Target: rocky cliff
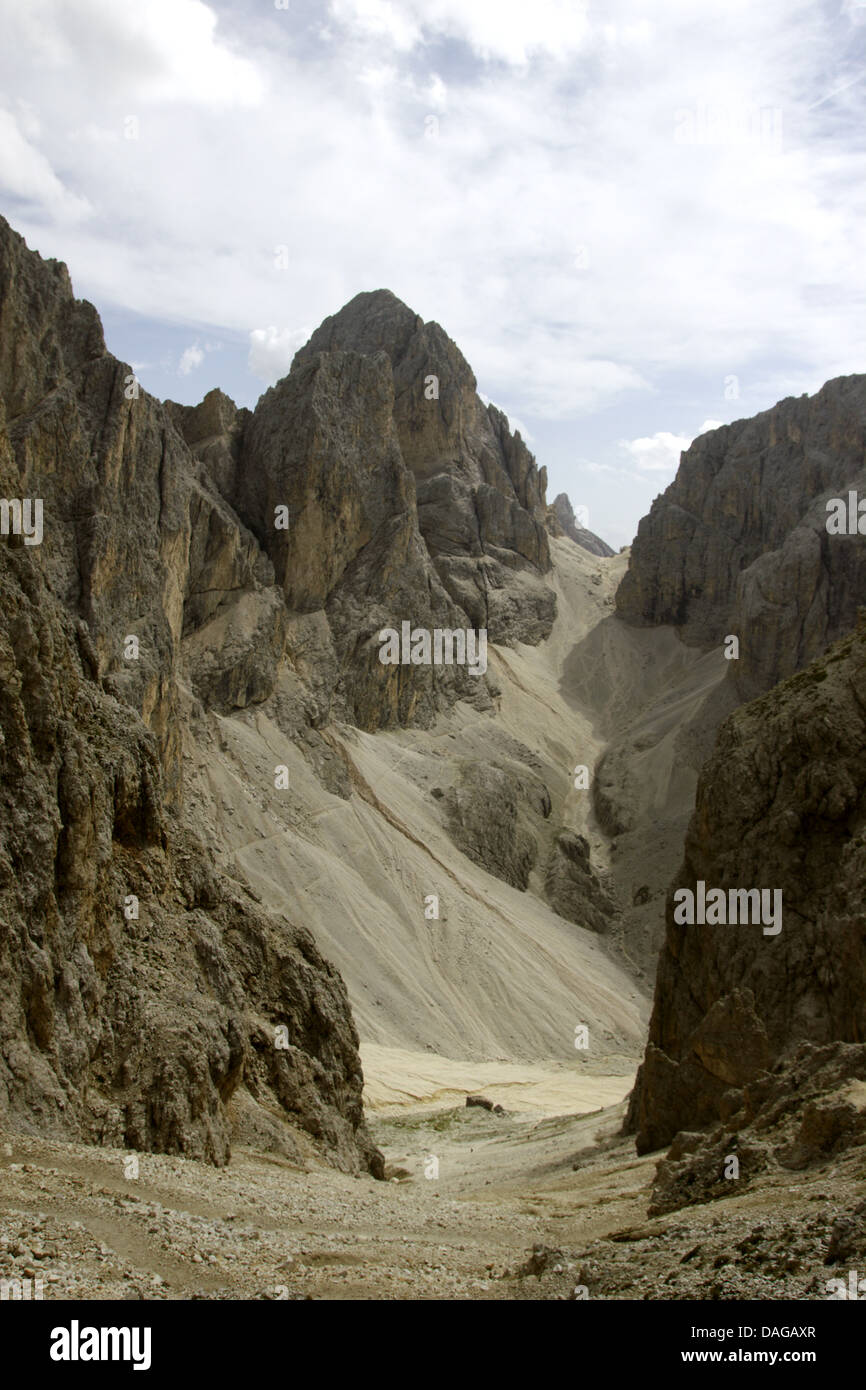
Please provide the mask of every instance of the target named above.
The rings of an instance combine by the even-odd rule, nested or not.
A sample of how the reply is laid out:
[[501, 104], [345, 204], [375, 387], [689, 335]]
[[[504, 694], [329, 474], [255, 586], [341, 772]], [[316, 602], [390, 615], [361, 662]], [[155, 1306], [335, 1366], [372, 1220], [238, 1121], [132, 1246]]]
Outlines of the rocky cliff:
[[677, 476], [640, 524], [627, 572], [617, 595], [617, 613], [631, 624], [674, 624], [686, 642], [705, 647], [720, 645], [729, 633], [739, 638], [739, 658], [731, 661], [730, 676], [741, 699], [754, 697], [801, 668], [854, 625], [857, 604], [866, 592], [866, 554], [860, 536], [829, 534], [826, 501], [854, 492], [866, 497], [866, 376], [850, 376], [829, 381], [815, 396], [785, 399], [768, 411], [699, 436], [682, 456]]
[[[543, 498], [547, 478], [499, 411], [481, 403], [469, 365], [438, 325], [425, 323], [385, 290], [359, 295], [318, 329], [296, 357], [289, 375], [264, 394], [251, 416], [214, 391], [195, 409], [168, 404], [174, 420], [200, 464], [203, 477], [258, 542], [257, 559], [269, 570], [270, 590], [236, 628], [249, 632], [242, 670], [251, 674], [254, 699], [274, 690], [277, 669], [287, 648], [303, 670], [312, 702], [308, 719], [316, 725], [341, 717], [366, 730], [429, 722], [458, 698], [491, 709], [490, 683], [461, 665], [381, 664], [379, 633], [409, 620], [414, 630], [486, 630], [489, 642], [538, 642], [550, 632], [556, 609], [555, 593], [543, 577], [551, 568]], [[210, 650], [205, 671], [193, 678], [218, 694], [243, 683], [230, 671], [214, 669]]]
[[[191, 455], [164, 408], [139, 388], [130, 370], [106, 352], [95, 309], [74, 299], [65, 266], [32, 254], [5, 222], [0, 225], [0, 492], [5, 500], [39, 499], [44, 512], [40, 544], [13, 532], [0, 541], [0, 846], [0, 1118], [14, 1126], [91, 1137], [100, 1142], [226, 1160], [234, 1131], [291, 1154], [312, 1146], [346, 1169], [381, 1165], [364, 1127], [357, 1039], [343, 983], [301, 926], [260, 912], [244, 884], [216, 871], [211, 857], [183, 822], [182, 746], [195, 700], [185, 679], [182, 640], [241, 589], [263, 628], [274, 613], [272, 564]], [[254, 699], [257, 678], [246, 643], [216, 695]]]
[[[659, 964], [648, 1046], [631, 1103], [630, 1118], [640, 1152], [668, 1144], [678, 1130], [695, 1130], [736, 1113], [743, 1105], [742, 1089], [773, 1068], [798, 1044], [862, 1043], [866, 1034], [866, 920], [862, 900], [866, 855], [866, 619], [859, 628], [794, 677], [729, 716], [719, 730], [715, 751], [701, 773], [683, 864], [668, 897], [666, 937]], [[781, 893], [779, 930], [767, 915], [726, 925], [683, 922], [686, 900], [675, 895], [682, 889], [698, 894], [700, 882], [709, 889], [763, 889]]]
[[798, 671], [853, 627], [866, 587], [866, 555], [861, 534], [834, 534], [828, 528], [827, 501], [865, 490], [866, 376], [852, 376], [828, 382], [815, 396], [784, 400], [770, 410], [702, 435], [683, 453], [676, 478], [641, 522], [616, 597], [616, 617], [589, 635], [578, 656], [590, 672], [613, 646], [629, 645], [640, 660], [634, 675], [636, 697], [630, 704], [614, 691], [601, 718], [608, 742], [596, 768], [593, 795], [597, 818], [615, 842], [614, 877], [624, 903], [623, 934], [633, 958], [643, 964], [662, 946], [664, 897], [680, 860], [700, 770], [712, 752], [717, 729], [729, 712]]
[[293, 362], [293, 374], [316, 363], [324, 352], [339, 362], [344, 352], [382, 361], [379, 369], [393, 385], [393, 399], [388, 401], [401, 457], [413, 480], [418, 527], [438, 577], [454, 604], [464, 610], [472, 626], [487, 627], [491, 641], [537, 641], [549, 633], [555, 611], [554, 595], [541, 578], [551, 567], [546, 528], [546, 469], [539, 470], [519, 434], [511, 435], [505, 416], [492, 405], [485, 406], [476, 392], [476, 378], [459, 350], [437, 323], [425, 323], [387, 290], [358, 294], [340, 313], [325, 320]]

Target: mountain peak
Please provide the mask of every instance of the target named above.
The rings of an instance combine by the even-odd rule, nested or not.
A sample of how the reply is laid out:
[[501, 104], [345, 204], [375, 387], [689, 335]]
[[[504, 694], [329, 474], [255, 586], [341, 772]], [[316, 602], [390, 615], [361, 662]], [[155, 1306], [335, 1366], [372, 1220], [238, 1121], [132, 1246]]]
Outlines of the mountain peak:
[[323, 351], [354, 351], [369, 355], [385, 350], [393, 359], [400, 357], [413, 335], [424, 328], [423, 320], [402, 301], [388, 289], [359, 292], [335, 314], [327, 317], [296, 356], [302, 360], [310, 354]]

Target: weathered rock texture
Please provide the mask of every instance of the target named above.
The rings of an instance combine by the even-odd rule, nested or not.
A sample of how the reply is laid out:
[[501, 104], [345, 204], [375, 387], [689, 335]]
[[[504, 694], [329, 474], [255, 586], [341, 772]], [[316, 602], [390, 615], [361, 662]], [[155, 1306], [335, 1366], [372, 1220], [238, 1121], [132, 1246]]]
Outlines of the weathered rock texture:
[[551, 800], [546, 787], [535, 774], [513, 762], [502, 762], [499, 766], [476, 762], [463, 764], [458, 779], [445, 795], [445, 806], [453, 840], [473, 861], [519, 889], [525, 889], [538, 856], [538, 845], [535, 832], [539, 819], [550, 816]]
[[560, 493], [548, 507], [545, 522], [548, 530], [554, 535], [565, 535], [590, 553], [605, 557], [612, 556], [615, 552], [609, 545], [587, 528], [578, 523], [569, 498], [566, 493]]
[[642, 521], [616, 601], [618, 614], [632, 624], [676, 624], [686, 642], [704, 646], [720, 644], [729, 633], [739, 636], [740, 659], [731, 662], [730, 675], [742, 698], [752, 698], [803, 667], [854, 625], [856, 607], [866, 593], [866, 550], [862, 536], [828, 535], [826, 501], [855, 490], [866, 496], [866, 375], [832, 379], [813, 397], [789, 398], [751, 419], [736, 422], [700, 436], [683, 455], [676, 478]]
[[[415, 487], [404, 484], [410, 517], [417, 507], [417, 524], [437, 575], [451, 599], [467, 616], [469, 626], [487, 628], [492, 642], [537, 641], [549, 633], [555, 613], [555, 598], [541, 577], [551, 568], [545, 520], [546, 469], [539, 470], [519, 434], [511, 436], [505, 416], [492, 405], [485, 406], [476, 392], [476, 380], [466, 360], [437, 323], [425, 323], [387, 290], [358, 294], [340, 313], [325, 320], [294, 360], [292, 372], [315, 370], [359, 370], [349, 365], [356, 354], [363, 355], [373, 376], [366, 386], [380, 395], [383, 410], [393, 414], [394, 432], [391, 456], [401, 457]], [[273, 414], [279, 403], [266, 407], [267, 395], [255, 414]]]
[[[65, 267], [31, 253], [5, 222], [0, 222], [0, 495], [44, 501], [44, 539], [35, 547], [12, 535], [0, 542], [0, 1120], [10, 1125], [226, 1161], [235, 1106], [284, 1153], [310, 1142], [347, 1170], [382, 1164], [364, 1129], [357, 1039], [343, 983], [300, 926], [258, 912], [242, 885], [217, 873], [206, 851], [182, 825], [183, 641], [243, 592], [257, 621], [217, 672], [193, 673], [200, 695], [230, 704], [260, 697], [282, 644], [272, 565], [183, 442], [164, 407], [137, 388], [130, 371], [106, 352], [95, 309], [74, 299]], [[192, 417], [204, 443], [231, 430], [236, 416], [212, 400]], [[228, 469], [232, 454], [219, 449], [214, 472]], [[277, 1026], [285, 1027], [285, 1047], [274, 1046]]]
[[[336, 715], [369, 730], [410, 722], [427, 723], [457, 697], [489, 703], [486, 681], [460, 666], [384, 665], [379, 661], [379, 634], [385, 627], [399, 631], [403, 621], [427, 630], [484, 626], [455, 605], [437, 577], [419, 530], [414, 481], [403, 460], [393, 418], [394, 388], [388, 356], [334, 351], [299, 360], [290, 375], [263, 396], [244, 435], [235, 498], [238, 510], [271, 560], [281, 600], [290, 612], [322, 618], [319, 670], [332, 672], [318, 720]], [[274, 529], [275, 508], [289, 506], [290, 530]]]
[[699, 879], [709, 887], [782, 889], [783, 917], [779, 935], [764, 936], [761, 925], [677, 925], [673, 919], [673, 891], [668, 899], [666, 940], [659, 963], [649, 1041], [632, 1099], [629, 1118], [640, 1152], [665, 1146], [679, 1130], [695, 1130], [719, 1120], [729, 1103], [728, 1092], [741, 1090], [800, 1043], [861, 1042], [866, 1038], [866, 914], [861, 893], [866, 876], [866, 619], [857, 630], [796, 676], [730, 716], [721, 726], [714, 753], [701, 774], [682, 867], [674, 886], [693, 889]]
[[[304, 721], [319, 726], [336, 717], [370, 730], [409, 724], [426, 725], [460, 698], [481, 709], [491, 709], [491, 683], [460, 666], [388, 665], [379, 662], [379, 632], [408, 620], [415, 629], [486, 629], [490, 642], [537, 642], [549, 633], [555, 614], [555, 594], [543, 579], [551, 564], [544, 521], [546, 476], [500, 412], [481, 403], [470, 367], [439, 325], [424, 323], [389, 291], [361, 294], [319, 328], [296, 356], [290, 374], [262, 396], [254, 412], [238, 411], [223, 393], [213, 391], [195, 409], [168, 403], [172, 418], [198, 461], [201, 489], [217, 498], [215, 513], [196, 520], [203, 566], [194, 594], [200, 639], [188, 646], [196, 694], [226, 709], [264, 700], [275, 690], [279, 665], [287, 655], [304, 680]], [[204, 621], [215, 614], [219, 621], [219, 642]], [[277, 508], [288, 508], [288, 528], [277, 525]], [[222, 511], [232, 517], [225, 538]]]
[[548, 899], [556, 912], [567, 919], [600, 933], [606, 932], [617, 914], [618, 908], [609, 888], [601, 879], [591, 862], [590, 847], [585, 837], [570, 831], [562, 831], [551, 849], [547, 865], [545, 885]]
[[[838, 1043], [816, 1046], [804, 1042], [792, 1057], [786, 1058], [740, 1090], [733, 1089], [725, 1094], [722, 1122], [707, 1132], [680, 1132], [658, 1166], [649, 1213], [652, 1217], [698, 1203], [729, 1197], [751, 1187], [762, 1173], [827, 1167], [842, 1151], [866, 1146], [866, 1046]], [[833, 1263], [840, 1253], [832, 1247], [826, 1263]]]

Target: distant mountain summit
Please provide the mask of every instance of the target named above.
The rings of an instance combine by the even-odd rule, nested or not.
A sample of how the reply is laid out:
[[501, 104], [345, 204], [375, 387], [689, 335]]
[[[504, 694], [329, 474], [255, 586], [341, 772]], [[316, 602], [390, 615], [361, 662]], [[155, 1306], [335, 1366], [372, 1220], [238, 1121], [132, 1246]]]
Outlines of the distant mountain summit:
[[590, 553], [606, 557], [614, 556], [615, 552], [605, 541], [577, 522], [571, 502], [566, 493], [559, 493], [547, 510], [547, 525], [552, 534], [564, 534]]
[[[550, 567], [545, 498], [546, 475], [501, 412], [480, 402], [474, 375], [459, 350], [436, 323], [426, 324], [389, 291], [362, 293], [324, 323], [296, 355], [290, 373], [262, 396], [254, 412], [236, 411], [227, 398], [210, 395], [195, 409], [168, 404], [176, 424], [218, 492], [252, 534], [269, 561], [286, 609], [303, 616], [316, 648], [318, 720], [337, 714], [369, 729], [429, 720], [456, 697], [489, 707], [488, 687], [455, 665], [435, 671], [421, 663], [389, 671], [374, 660], [381, 630], [398, 628], [404, 619], [423, 630], [484, 629], [491, 643], [538, 642], [549, 633], [556, 611], [556, 592], [544, 581]], [[270, 682], [281, 658], [281, 643], [263, 642], [257, 622], [249, 653], [259, 689]], [[209, 652], [207, 681], [231, 681], [213, 669]], [[278, 507], [286, 508], [287, 528], [273, 525]]]

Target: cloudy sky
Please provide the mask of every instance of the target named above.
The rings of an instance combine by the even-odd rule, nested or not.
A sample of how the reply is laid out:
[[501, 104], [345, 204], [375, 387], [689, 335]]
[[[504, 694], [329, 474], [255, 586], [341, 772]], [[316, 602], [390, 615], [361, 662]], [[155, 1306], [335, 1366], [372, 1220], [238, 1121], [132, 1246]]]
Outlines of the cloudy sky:
[[159, 396], [193, 403], [215, 384], [247, 406], [288, 368], [293, 353], [320, 321], [361, 290], [387, 286], [423, 316], [440, 322], [473, 365], [480, 389], [519, 426], [550, 476], [549, 495], [565, 489], [596, 530], [617, 546], [631, 541], [638, 519], [675, 473], [679, 452], [697, 433], [866, 367], [865, 0], [314, 0], [0, 0], [0, 208], [33, 248], [67, 261], [78, 293], [98, 305], [111, 351], [134, 365], [145, 387]]

